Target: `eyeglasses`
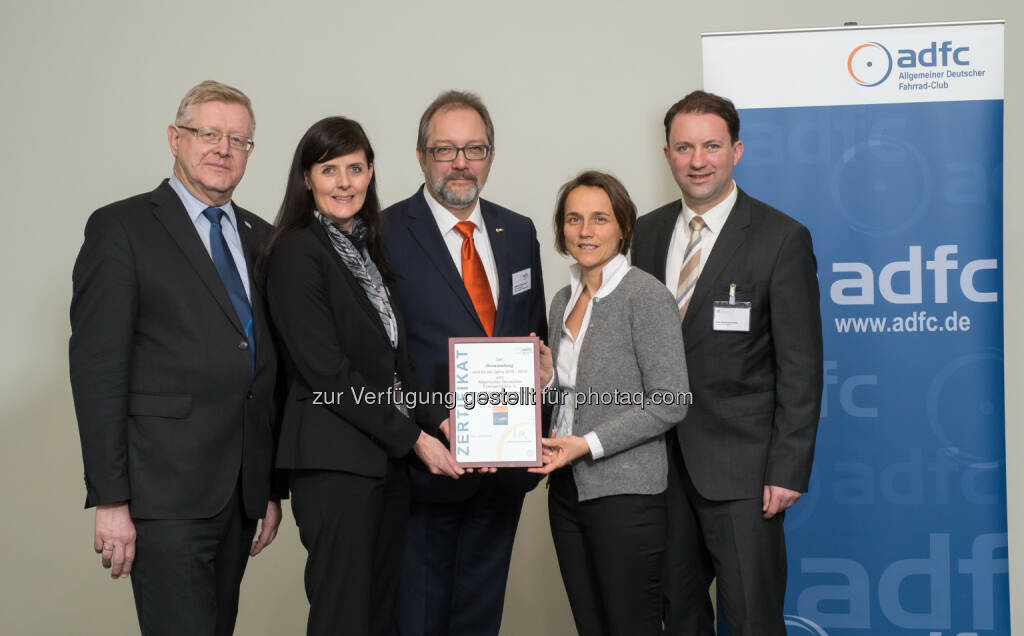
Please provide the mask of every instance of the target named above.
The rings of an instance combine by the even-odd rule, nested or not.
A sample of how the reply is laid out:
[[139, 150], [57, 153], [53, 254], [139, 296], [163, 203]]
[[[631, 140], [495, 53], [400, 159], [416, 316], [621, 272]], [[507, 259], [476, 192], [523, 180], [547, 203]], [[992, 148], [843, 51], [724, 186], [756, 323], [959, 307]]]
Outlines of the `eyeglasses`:
[[[189, 131], [195, 135], [197, 139], [211, 145], [219, 143], [226, 134], [216, 129], [207, 127], [195, 128], [179, 125], [174, 125], [178, 128]], [[233, 148], [248, 152], [254, 144], [254, 140], [250, 138], [238, 135], [231, 134], [227, 134], [229, 145]]]
[[491, 148], [489, 145], [469, 145], [464, 147], [444, 146], [430, 147], [422, 148], [430, 153], [435, 161], [442, 162], [450, 162], [456, 159], [461, 150], [466, 160], [473, 161], [480, 161], [486, 159], [489, 155]]

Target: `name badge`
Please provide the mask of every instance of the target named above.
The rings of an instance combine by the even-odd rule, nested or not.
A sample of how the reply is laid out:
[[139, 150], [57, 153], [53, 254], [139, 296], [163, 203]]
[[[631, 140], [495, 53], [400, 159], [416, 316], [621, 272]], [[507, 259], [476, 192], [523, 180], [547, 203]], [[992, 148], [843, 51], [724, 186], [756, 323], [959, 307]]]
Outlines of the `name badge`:
[[531, 289], [531, 270], [528, 268], [512, 274], [512, 294], [517, 295]]
[[751, 302], [737, 302], [735, 298], [736, 284], [730, 284], [729, 301], [714, 301], [713, 306], [713, 331], [719, 331], [750, 332]]

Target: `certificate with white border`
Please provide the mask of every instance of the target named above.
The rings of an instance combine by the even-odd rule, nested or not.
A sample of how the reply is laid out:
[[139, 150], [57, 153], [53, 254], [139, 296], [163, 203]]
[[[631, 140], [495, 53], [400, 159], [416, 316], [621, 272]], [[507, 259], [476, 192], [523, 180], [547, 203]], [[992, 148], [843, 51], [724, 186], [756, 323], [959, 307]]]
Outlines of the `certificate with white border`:
[[450, 389], [455, 397], [455, 406], [450, 415], [450, 448], [455, 461], [462, 467], [541, 467], [541, 403], [539, 337], [497, 337], [493, 338], [449, 338]]

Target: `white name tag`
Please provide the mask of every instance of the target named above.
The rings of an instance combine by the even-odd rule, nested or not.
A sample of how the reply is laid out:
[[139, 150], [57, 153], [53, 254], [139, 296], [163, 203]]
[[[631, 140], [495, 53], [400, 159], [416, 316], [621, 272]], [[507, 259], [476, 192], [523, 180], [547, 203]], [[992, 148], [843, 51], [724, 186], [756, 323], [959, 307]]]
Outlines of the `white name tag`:
[[725, 301], [715, 301], [713, 308], [713, 330], [718, 331], [750, 332], [750, 325], [751, 303], [747, 302], [738, 302], [731, 304]]
[[512, 291], [513, 295], [516, 295], [531, 289], [531, 270], [528, 268], [512, 274]]

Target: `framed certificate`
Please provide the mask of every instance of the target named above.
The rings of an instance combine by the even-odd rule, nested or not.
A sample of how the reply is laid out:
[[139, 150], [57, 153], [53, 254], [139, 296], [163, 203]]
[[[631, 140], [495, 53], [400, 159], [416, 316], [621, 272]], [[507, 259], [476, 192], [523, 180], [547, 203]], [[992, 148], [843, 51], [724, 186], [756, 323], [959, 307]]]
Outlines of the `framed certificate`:
[[541, 467], [541, 416], [539, 339], [535, 337], [498, 337], [494, 338], [449, 338], [450, 389], [455, 398], [450, 421], [451, 430], [450, 449], [457, 463], [464, 467]]

